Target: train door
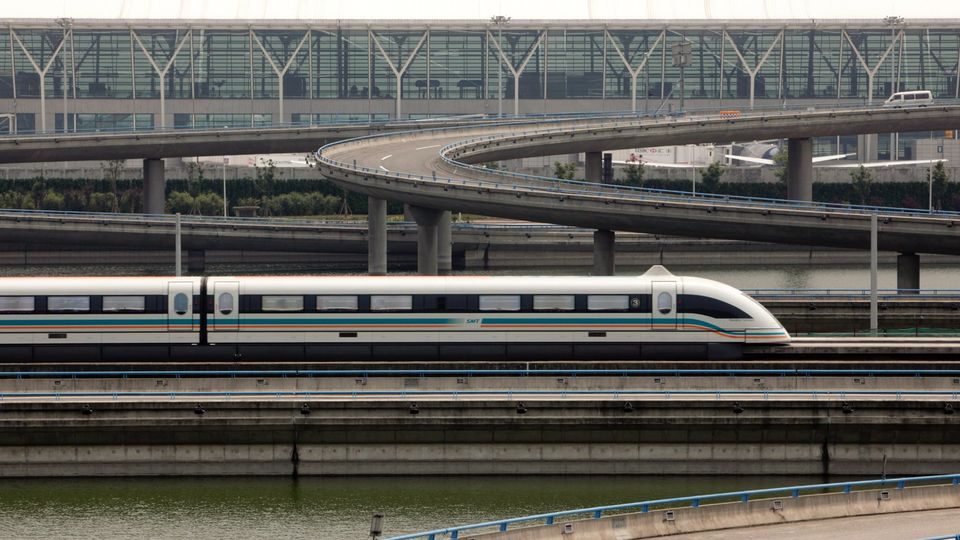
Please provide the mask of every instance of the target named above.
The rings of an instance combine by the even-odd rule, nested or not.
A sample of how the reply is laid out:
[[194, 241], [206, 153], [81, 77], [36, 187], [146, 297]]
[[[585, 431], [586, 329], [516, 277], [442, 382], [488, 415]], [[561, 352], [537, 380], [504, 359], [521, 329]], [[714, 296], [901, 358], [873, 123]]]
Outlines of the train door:
[[211, 312], [213, 322], [212, 326], [212, 330], [217, 331], [234, 331], [238, 330], [239, 317], [239, 282], [216, 281], [213, 285], [213, 296], [214, 306], [212, 314]]
[[654, 281], [652, 284], [652, 321], [654, 330], [671, 330], [676, 329], [677, 319], [676, 282], [668, 282]]
[[188, 281], [184, 282], [168, 282], [168, 300], [167, 298], [168, 312], [167, 314], [169, 331], [195, 331], [193, 305], [194, 283]]

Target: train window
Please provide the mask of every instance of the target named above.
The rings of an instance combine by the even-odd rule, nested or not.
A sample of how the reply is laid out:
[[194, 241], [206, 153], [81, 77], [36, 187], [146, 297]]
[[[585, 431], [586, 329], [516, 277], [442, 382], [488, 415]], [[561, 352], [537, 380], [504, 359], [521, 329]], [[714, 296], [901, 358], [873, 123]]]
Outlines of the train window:
[[286, 296], [262, 296], [262, 311], [285, 312], [298, 312], [303, 311], [304, 305], [304, 298], [301, 296]]
[[662, 314], [668, 314], [672, 311], [673, 307], [673, 302], [672, 295], [668, 292], [659, 292], [657, 299], [657, 307], [658, 311]]
[[231, 293], [224, 292], [219, 295], [218, 300], [219, 310], [222, 315], [226, 315], [230, 314], [233, 310], [233, 297]]
[[144, 296], [103, 296], [103, 312], [144, 312], [146, 301]]
[[77, 312], [86, 312], [90, 311], [90, 296], [50, 296], [48, 299], [48, 311]]
[[317, 296], [316, 301], [317, 311], [358, 311], [358, 296]]
[[715, 298], [700, 295], [686, 294], [678, 295], [678, 310], [685, 313], [690, 313], [703, 315], [718, 319], [750, 319], [751, 317], [741, 309]]
[[629, 295], [589, 295], [587, 299], [587, 307], [589, 311], [616, 311], [627, 310], [629, 306]]
[[413, 309], [413, 300], [411, 295], [371, 295], [370, 300], [370, 309], [373, 311], [408, 311]]
[[188, 298], [186, 294], [182, 293], [177, 293], [174, 298], [173, 303], [173, 308], [175, 313], [179, 315], [185, 315], [188, 310]]
[[521, 307], [521, 297], [518, 295], [479, 295], [479, 311], [520, 311]]
[[533, 295], [533, 309], [536, 311], [571, 311], [575, 309], [575, 295]]
[[31, 296], [6, 296], [4, 297], [0, 297], [0, 312], [31, 312], [35, 310], [35, 298]]

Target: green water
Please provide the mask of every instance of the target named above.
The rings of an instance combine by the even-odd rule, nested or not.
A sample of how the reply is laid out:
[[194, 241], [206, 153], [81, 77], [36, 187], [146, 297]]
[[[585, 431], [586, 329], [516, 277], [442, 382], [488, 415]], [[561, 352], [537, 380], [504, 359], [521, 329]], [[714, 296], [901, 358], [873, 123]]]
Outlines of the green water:
[[822, 477], [569, 477], [464, 477], [302, 478], [296, 481], [284, 478], [61, 479], [24, 480], [0, 479], [0, 538], [195, 538], [264, 539], [271, 538], [362, 539], [368, 536], [371, 513], [384, 512], [386, 536], [449, 526], [565, 509], [716, 492], [823, 482]]

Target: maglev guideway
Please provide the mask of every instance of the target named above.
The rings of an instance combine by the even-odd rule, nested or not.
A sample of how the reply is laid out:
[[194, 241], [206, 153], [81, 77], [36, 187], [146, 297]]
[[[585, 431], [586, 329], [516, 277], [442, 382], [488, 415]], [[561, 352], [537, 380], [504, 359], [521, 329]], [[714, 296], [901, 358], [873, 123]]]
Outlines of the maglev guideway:
[[[546, 119], [538, 124], [501, 124], [392, 134], [332, 143], [318, 151], [318, 169], [333, 182], [376, 199], [398, 200], [416, 207], [413, 215], [433, 230], [439, 218], [430, 216], [451, 210], [501, 217], [593, 228], [602, 231], [620, 231], [861, 249], [869, 249], [870, 214], [879, 214], [878, 249], [908, 253], [960, 254], [960, 214], [920, 212], [791, 201], [775, 201], [728, 197], [698, 197], [590, 183], [562, 181], [481, 168], [473, 164], [513, 158], [638, 147], [778, 138], [801, 141], [820, 136], [947, 129], [960, 124], [960, 104], [906, 109], [856, 109], [784, 111], [745, 114], [738, 118], [709, 115], [661, 119], [633, 116], [600, 116], [571, 119]], [[436, 251], [436, 240], [424, 239], [421, 248]], [[809, 175], [792, 182], [813, 182]]]

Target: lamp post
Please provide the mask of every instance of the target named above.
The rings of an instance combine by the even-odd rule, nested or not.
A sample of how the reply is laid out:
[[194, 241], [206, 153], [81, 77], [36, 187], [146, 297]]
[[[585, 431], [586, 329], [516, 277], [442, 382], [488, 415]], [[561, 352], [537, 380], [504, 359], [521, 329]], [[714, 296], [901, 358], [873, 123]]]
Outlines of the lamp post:
[[[896, 35], [896, 28], [904, 24], [904, 18], [899, 16], [888, 16], [883, 19], [883, 22], [891, 27], [891, 48]], [[892, 132], [890, 135], [890, 161], [896, 161], [898, 158], [899, 151], [898, 133]], [[894, 94], [898, 91], [896, 77], [896, 64], [891, 58], [890, 67], [890, 91], [887, 97]]]
[[682, 41], [672, 46], [673, 67], [680, 67], [680, 111], [685, 110], [685, 67], [689, 62], [692, 49], [692, 42], [685, 39]]
[[496, 25], [498, 30], [497, 40], [498, 74], [498, 116], [503, 117], [502, 106], [503, 89], [502, 80], [503, 68], [502, 64], [503, 60], [501, 50], [502, 52], [502, 26], [510, 21], [512, 18], [502, 15], [491, 16], [490, 22]]
[[223, 156], [222, 163], [222, 183], [223, 211], [223, 216], [227, 218], [228, 212], [227, 196], [226, 183], [226, 166], [228, 163], [229, 158], [227, 156]]

